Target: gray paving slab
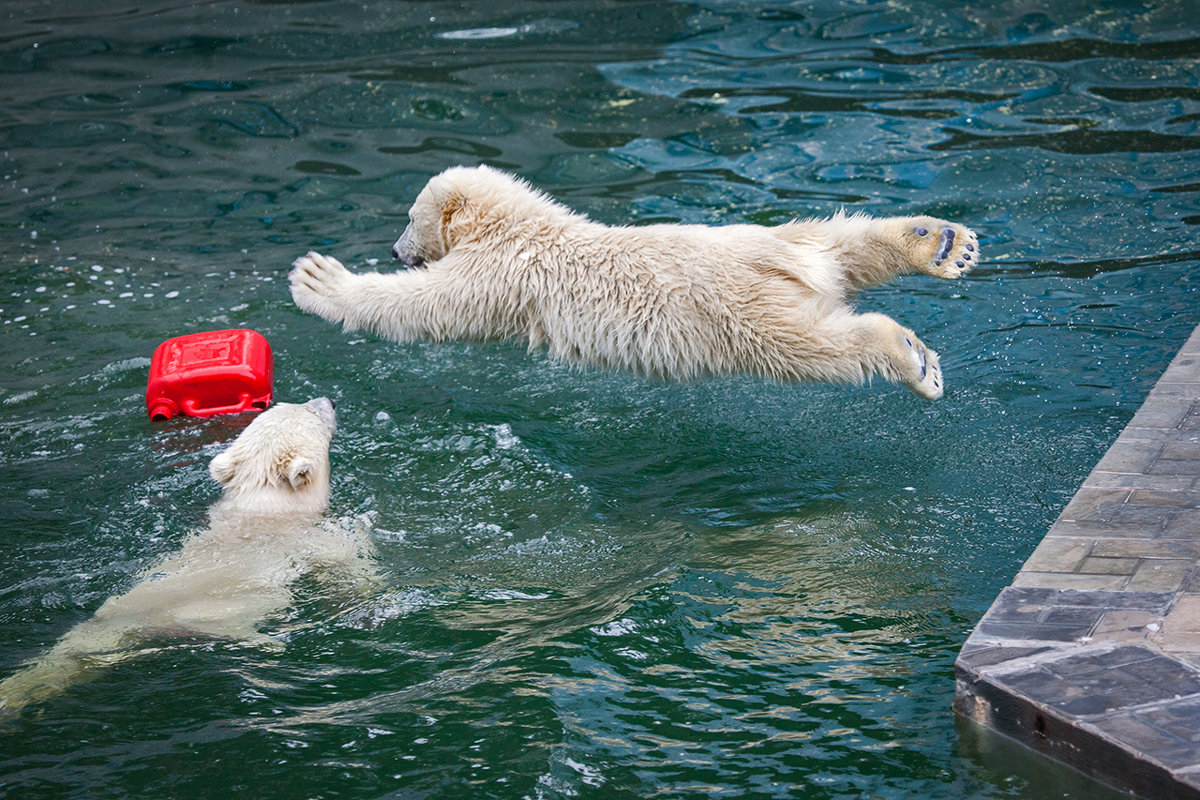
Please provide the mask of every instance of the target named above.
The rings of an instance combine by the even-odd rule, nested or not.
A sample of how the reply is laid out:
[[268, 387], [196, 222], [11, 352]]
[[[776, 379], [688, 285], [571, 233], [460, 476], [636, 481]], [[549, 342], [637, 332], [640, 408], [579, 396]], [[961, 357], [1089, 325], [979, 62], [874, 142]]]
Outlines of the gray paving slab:
[[1016, 576], [976, 626], [957, 658], [955, 711], [968, 720], [998, 732], [1112, 786], [1149, 798], [1200, 798], [1200, 326], [1180, 350], [1133, 419], [1096, 466]]

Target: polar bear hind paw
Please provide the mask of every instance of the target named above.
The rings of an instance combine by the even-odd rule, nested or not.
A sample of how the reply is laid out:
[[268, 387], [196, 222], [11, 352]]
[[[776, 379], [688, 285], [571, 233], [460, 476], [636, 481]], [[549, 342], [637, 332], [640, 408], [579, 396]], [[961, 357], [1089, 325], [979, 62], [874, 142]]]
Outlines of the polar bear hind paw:
[[943, 381], [938, 354], [924, 345], [921, 341], [914, 336], [905, 336], [904, 340], [910, 355], [915, 364], [917, 379], [908, 385], [916, 394], [934, 401], [943, 395]]
[[918, 267], [922, 272], [938, 277], [954, 280], [969, 271], [979, 259], [979, 247], [976, 234], [962, 225], [932, 218], [919, 218], [912, 224], [911, 233], [917, 239], [920, 256]]

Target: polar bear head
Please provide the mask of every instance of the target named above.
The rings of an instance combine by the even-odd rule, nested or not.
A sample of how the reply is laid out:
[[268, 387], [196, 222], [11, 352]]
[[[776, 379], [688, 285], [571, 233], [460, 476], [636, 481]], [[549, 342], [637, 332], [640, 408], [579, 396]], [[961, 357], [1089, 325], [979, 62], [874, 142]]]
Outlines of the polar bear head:
[[210, 475], [225, 487], [218, 507], [223, 511], [254, 514], [284, 514], [319, 515], [326, 509], [329, 495], [329, 444], [337, 426], [333, 403], [323, 396], [302, 404], [277, 404], [255, 418], [228, 448], [213, 459], [210, 465]]
[[409, 212], [410, 223], [393, 247], [393, 256], [407, 266], [416, 267], [442, 259], [455, 247], [483, 235], [494, 243], [499, 232], [518, 225], [533, 226], [573, 218], [584, 218], [513, 175], [484, 165], [470, 167], [452, 167], [433, 177], [418, 195]]

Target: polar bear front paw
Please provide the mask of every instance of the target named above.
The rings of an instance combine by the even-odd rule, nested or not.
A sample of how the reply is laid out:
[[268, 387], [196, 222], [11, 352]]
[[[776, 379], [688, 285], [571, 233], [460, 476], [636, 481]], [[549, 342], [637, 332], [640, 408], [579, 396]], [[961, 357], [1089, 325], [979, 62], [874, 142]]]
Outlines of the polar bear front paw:
[[917, 218], [911, 221], [909, 234], [913, 239], [918, 254], [917, 267], [921, 272], [946, 279], [954, 279], [969, 271], [979, 259], [979, 247], [976, 233], [961, 225], [934, 218]]
[[353, 275], [336, 259], [311, 251], [294, 262], [289, 278], [293, 300], [301, 309], [317, 315], [330, 322], [340, 322], [345, 320], [346, 294]]
[[943, 382], [938, 353], [928, 348], [914, 335], [909, 334], [904, 337], [905, 345], [915, 368], [914, 373], [915, 379], [909, 383], [910, 388], [917, 394], [930, 400], [935, 400], [943, 396]]

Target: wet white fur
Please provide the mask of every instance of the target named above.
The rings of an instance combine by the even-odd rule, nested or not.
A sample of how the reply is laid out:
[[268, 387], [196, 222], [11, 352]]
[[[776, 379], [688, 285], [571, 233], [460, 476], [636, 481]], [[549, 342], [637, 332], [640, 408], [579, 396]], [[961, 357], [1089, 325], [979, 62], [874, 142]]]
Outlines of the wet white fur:
[[[856, 314], [846, 301], [856, 290], [913, 270], [953, 279], [970, 267], [960, 259], [967, 243], [977, 259], [974, 235], [960, 226], [927, 217], [883, 218], [839, 214], [828, 220], [797, 221], [774, 227], [741, 224], [716, 227], [690, 225], [606, 226], [570, 210], [515, 177], [487, 167], [454, 167], [434, 177], [418, 195], [410, 212], [410, 224], [394, 248], [398, 259], [424, 267], [391, 273], [352, 274], [334, 259], [313, 252], [297, 260], [291, 275], [292, 298], [302, 308], [351, 329], [368, 330], [399, 341], [521, 339], [566, 360], [675, 379], [725, 373], [747, 373], [777, 380], [861, 382], [877, 374], [933, 399], [943, 393], [937, 356], [910, 331], [880, 313]], [[951, 226], [958, 235], [950, 262], [933, 261], [938, 231]]]
[[306, 573], [344, 584], [347, 589], [365, 589], [376, 581], [370, 537], [364, 527], [339, 526], [322, 519], [329, 497], [329, 445], [336, 426], [332, 404], [323, 397], [304, 404], [278, 404], [259, 415], [231, 445], [211, 462], [210, 474], [225, 487], [221, 498], [210, 510], [209, 526], [185, 539], [182, 549], [143, 573], [128, 592], [107, 599], [91, 618], [70, 629], [49, 651], [25, 665], [0, 684], [0, 709], [10, 711], [55, 695], [101, 668], [137, 655], [140, 642], [163, 636], [208, 636], [276, 647], [277, 643], [257, 630], [264, 620], [286, 609], [292, 602], [291, 584]]

